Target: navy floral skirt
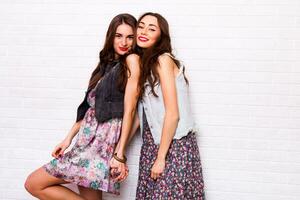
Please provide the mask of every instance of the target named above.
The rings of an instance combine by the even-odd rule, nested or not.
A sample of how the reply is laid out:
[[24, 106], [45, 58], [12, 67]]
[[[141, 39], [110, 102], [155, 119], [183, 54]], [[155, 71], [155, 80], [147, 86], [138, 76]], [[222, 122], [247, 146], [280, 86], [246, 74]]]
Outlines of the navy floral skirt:
[[205, 200], [204, 190], [204, 186], [200, 156], [195, 133], [190, 132], [188, 135], [180, 139], [173, 139], [166, 158], [166, 166], [162, 175], [157, 180], [153, 180], [150, 175], [152, 166], [157, 156], [158, 148], [159, 146], [155, 144], [144, 112], [143, 117], [143, 141], [139, 165], [139, 175], [136, 196], [136, 200], [169, 200], [173, 199], [180, 200]]

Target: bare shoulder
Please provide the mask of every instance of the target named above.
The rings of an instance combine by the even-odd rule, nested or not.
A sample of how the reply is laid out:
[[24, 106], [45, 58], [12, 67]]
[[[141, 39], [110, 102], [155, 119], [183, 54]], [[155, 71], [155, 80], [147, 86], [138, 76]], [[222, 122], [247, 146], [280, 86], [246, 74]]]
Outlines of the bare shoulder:
[[131, 54], [126, 57], [126, 63], [128, 68], [130, 72], [129, 74], [133, 74], [138, 75], [140, 72], [140, 60], [139, 62], [140, 58], [139, 55], [135, 54]]
[[139, 58], [140, 59], [139, 55], [135, 54], [131, 54], [127, 56], [126, 59], [126, 63], [129, 64], [134, 63], [134, 64], [139, 62]]
[[158, 59], [159, 64], [158, 68], [161, 69], [168, 69], [170, 70], [174, 68], [175, 64], [173, 60], [170, 56], [166, 54], [163, 54], [159, 56]]

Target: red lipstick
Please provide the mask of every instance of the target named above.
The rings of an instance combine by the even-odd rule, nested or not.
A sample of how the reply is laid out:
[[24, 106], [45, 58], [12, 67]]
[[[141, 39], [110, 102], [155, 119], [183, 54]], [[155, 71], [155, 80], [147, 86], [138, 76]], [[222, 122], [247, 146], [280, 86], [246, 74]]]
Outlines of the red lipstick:
[[120, 47], [118, 48], [122, 51], [128, 51], [128, 48], [126, 47]]
[[145, 37], [141, 36], [139, 36], [138, 39], [142, 42], [147, 42], [149, 39]]

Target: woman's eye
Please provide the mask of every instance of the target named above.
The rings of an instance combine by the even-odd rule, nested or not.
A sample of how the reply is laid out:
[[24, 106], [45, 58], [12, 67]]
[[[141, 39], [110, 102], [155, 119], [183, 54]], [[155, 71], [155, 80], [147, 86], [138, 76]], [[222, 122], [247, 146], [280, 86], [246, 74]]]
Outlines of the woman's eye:
[[144, 28], [142, 26], [138, 26], [138, 28]]
[[155, 29], [148, 29], [151, 31], [155, 31]]

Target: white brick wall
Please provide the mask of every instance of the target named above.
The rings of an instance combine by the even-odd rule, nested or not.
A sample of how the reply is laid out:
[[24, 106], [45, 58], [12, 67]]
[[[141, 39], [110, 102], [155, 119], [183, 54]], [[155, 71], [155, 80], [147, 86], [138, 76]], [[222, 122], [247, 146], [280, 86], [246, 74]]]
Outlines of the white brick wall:
[[[0, 200], [27, 200], [32, 199], [23, 188], [24, 180], [30, 172], [51, 159], [50, 154], [53, 147], [64, 137], [74, 121], [77, 107], [83, 97], [89, 76], [98, 61], [98, 53], [102, 46], [105, 33], [109, 22], [113, 16], [122, 12], [129, 12], [137, 17], [145, 11], [155, 11], [164, 15], [169, 21], [176, 54], [184, 61], [190, 81], [193, 109], [200, 130], [199, 141], [208, 200], [300, 200], [300, 29], [300, 0], [196, 0], [178, 1], [162, 0], [157, 2], [132, 0], [128, 1], [70, 0], [0, 0], [0, 7], [0, 147]], [[122, 196], [105, 195], [103, 199], [134, 199], [138, 170], [139, 147], [141, 142], [138, 136], [131, 145], [128, 153], [130, 169], [130, 176], [122, 186]]]

